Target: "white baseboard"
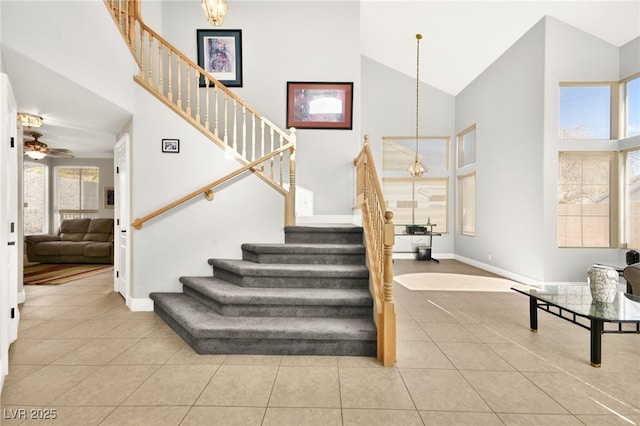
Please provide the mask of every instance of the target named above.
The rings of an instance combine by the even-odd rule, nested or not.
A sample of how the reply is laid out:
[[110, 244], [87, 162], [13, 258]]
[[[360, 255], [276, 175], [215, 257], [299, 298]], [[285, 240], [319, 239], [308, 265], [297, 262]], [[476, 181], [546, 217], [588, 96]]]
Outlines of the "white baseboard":
[[154, 302], [149, 298], [127, 298], [126, 304], [129, 309], [133, 312], [152, 312], [154, 309]]
[[517, 282], [528, 285], [539, 287], [545, 284], [553, 284], [551, 283], [546, 283], [505, 270], [485, 263], [476, 261], [465, 257], [456, 255], [454, 259], [459, 261], [493, 273]]
[[20, 304], [24, 303], [26, 299], [26, 293], [24, 289], [24, 287], [22, 290], [17, 293], [17, 303]]

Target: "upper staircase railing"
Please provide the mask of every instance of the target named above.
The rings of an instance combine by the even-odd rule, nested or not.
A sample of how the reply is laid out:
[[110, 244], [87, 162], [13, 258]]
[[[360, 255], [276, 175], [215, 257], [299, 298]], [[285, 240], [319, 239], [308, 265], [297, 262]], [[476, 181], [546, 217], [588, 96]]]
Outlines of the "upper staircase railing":
[[[285, 197], [285, 225], [295, 225], [295, 129], [291, 128], [289, 134], [280, 129], [237, 96], [197, 64], [165, 40], [142, 21], [140, 10], [140, 0], [104, 0], [106, 5], [127, 43], [140, 69], [140, 73], [134, 76], [134, 80], [224, 150], [242, 164], [239, 170], [252, 172]], [[178, 200], [158, 210], [166, 211], [180, 204]], [[145, 221], [136, 222], [138, 228]], [[213, 187], [207, 185], [208, 191]]]
[[386, 366], [393, 366], [396, 361], [396, 312], [393, 300], [393, 264], [392, 255], [395, 236], [392, 211], [386, 209], [386, 205], [369, 145], [369, 136], [365, 135], [364, 147], [354, 161], [356, 169], [356, 198], [357, 206], [361, 208], [367, 248], [367, 254], [373, 292], [375, 316], [377, 327], [377, 358]]

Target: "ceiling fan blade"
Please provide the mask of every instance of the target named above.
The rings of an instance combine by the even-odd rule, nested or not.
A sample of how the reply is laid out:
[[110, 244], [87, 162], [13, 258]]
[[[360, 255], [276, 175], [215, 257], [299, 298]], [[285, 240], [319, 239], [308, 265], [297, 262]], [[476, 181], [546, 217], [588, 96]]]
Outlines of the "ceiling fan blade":
[[65, 149], [48, 148], [47, 151], [47, 155], [54, 157], [65, 158], [72, 158], [75, 156], [74, 155], [71, 150]]

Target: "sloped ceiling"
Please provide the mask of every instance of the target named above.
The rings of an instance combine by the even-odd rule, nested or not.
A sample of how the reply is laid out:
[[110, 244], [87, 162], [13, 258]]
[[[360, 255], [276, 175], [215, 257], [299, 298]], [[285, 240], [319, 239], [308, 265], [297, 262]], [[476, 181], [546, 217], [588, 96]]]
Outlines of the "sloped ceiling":
[[430, 1], [426, 0], [406, 1], [386, 1], [364, 0], [361, 4], [361, 53], [374, 60], [411, 76], [416, 76], [416, 34], [420, 32], [424, 36], [420, 44], [420, 80], [455, 96], [531, 28], [546, 15], [553, 17], [619, 47], [640, 36], [640, 1], [575, 1], [503, 1]]
[[[361, 54], [408, 75], [416, 76], [416, 33], [423, 34], [420, 55], [421, 66], [420, 75], [422, 81], [454, 96], [493, 62], [545, 15], [552, 16], [617, 46], [621, 46], [640, 35], [640, 0], [624, 1], [518, 1], [430, 1], [426, 0], [406, 1], [389, 1], [363, 0], [360, 4]], [[62, 76], [52, 72], [47, 67], [4, 47], [1, 53], [18, 101], [18, 110], [46, 112], [47, 121], [42, 140], [53, 147], [71, 149], [80, 157], [111, 155], [116, 134], [132, 115]], [[229, 0], [232, 15], [234, 2], [247, 0]], [[185, 2], [199, 2], [199, 0], [177, 0]]]

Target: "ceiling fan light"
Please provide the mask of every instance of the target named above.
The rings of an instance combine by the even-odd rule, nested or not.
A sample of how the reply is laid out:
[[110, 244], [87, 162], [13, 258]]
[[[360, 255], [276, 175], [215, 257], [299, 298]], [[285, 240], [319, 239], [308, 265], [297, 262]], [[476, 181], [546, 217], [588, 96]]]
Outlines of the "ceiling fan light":
[[223, 22], [229, 7], [229, 6], [226, 0], [202, 0], [201, 4], [208, 21], [212, 23], [215, 26], [220, 26]]
[[45, 158], [47, 154], [45, 152], [41, 151], [27, 151], [25, 154], [32, 159], [37, 160], [39, 160]]
[[19, 112], [16, 116], [23, 127], [27, 127], [38, 128], [43, 126], [43, 118], [32, 114]]

